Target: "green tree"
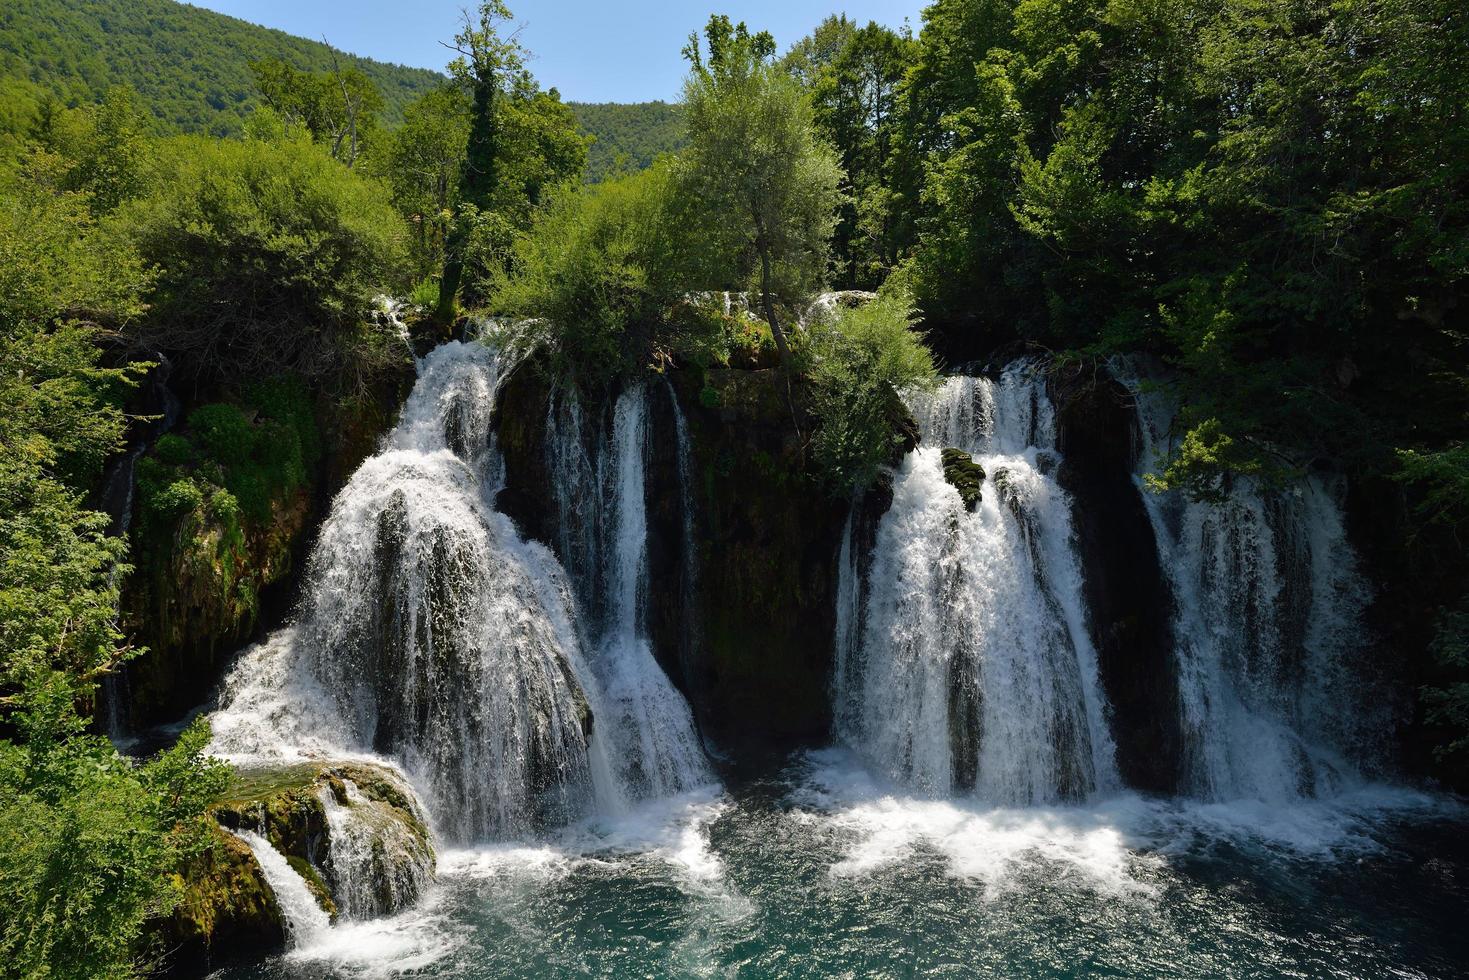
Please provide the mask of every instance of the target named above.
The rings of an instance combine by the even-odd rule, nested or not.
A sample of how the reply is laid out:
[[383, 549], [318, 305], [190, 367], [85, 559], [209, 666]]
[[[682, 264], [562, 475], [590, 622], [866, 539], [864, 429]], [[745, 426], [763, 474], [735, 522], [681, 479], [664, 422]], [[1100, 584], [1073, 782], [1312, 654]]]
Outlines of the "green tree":
[[92, 217], [90, 192], [65, 190], [71, 167], [53, 154], [33, 150], [23, 173], [0, 188], [0, 457], [0, 628], [0, 881], [0, 973], [7, 977], [124, 978], [139, 973], [140, 935], [145, 919], [168, 912], [177, 895], [172, 873], [180, 857], [201, 847], [198, 818], [207, 800], [222, 789], [226, 770], [201, 755], [209, 733], [202, 721], [187, 730], [174, 750], [141, 767], [121, 757], [106, 740], [84, 733], [99, 680], [137, 652], [124, 644], [117, 628], [118, 583], [126, 571], [124, 541], [106, 535], [107, 516], [86, 509], [84, 499], [106, 456], [120, 448], [126, 420], [117, 397], [143, 365], [103, 367], [101, 341], [139, 316], [148, 277], [136, 252]]
[[[525, 53], [514, 36], [501, 37], [501, 31], [512, 15], [503, 0], [485, 0], [473, 18], [466, 10], [462, 29], [451, 46], [460, 55], [449, 65], [452, 76], [470, 92], [471, 111], [466, 153], [458, 179], [460, 204], [483, 212], [491, 210], [502, 153], [499, 104], [508, 86], [525, 82]], [[436, 316], [445, 323], [452, 318], [465, 263], [465, 248], [470, 232], [468, 221], [455, 221], [449, 236]]]
[[726, 16], [713, 16], [704, 30], [709, 52], [705, 55], [696, 33], [683, 51], [692, 68], [684, 87], [684, 108], [690, 142], [682, 157], [693, 192], [711, 202], [717, 217], [739, 231], [758, 262], [758, 280], [762, 311], [773, 332], [783, 364], [790, 368], [790, 347], [776, 312], [776, 299], [792, 300], [812, 290], [825, 279], [829, 242], [842, 198], [839, 188], [842, 172], [833, 149], [817, 132], [811, 100], [797, 81], [774, 61], [774, 41], [767, 32], [751, 34], [743, 23], [734, 26]]
[[366, 74], [356, 67], [341, 67], [332, 51], [333, 69], [323, 72], [302, 71], [275, 57], [250, 63], [250, 68], [265, 105], [274, 110], [286, 123], [304, 126], [314, 139], [329, 147], [332, 156], [350, 167], [356, 162], [361, 147], [370, 137], [384, 108], [382, 95]]
[[158, 145], [158, 180], [148, 194], [121, 209], [115, 219], [146, 260], [160, 269], [150, 313], [133, 332], [141, 344], [176, 355], [181, 370], [213, 377], [263, 377], [291, 369], [318, 378], [379, 347], [386, 340], [368, 324], [374, 296], [406, 281], [406, 228], [381, 184], [344, 167], [307, 139], [288, 136], [278, 142], [213, 140], [179, 136]]
[[846, 195], [832, 244], [837, 266], [847, 285], [872, 287], [880, 283], [906, 249], [908, 225], [900, 213], [890, 171], [898, 122], [898, 94], [900, 85], [915, 56], [916, 46], [911, 38], [872, 22], [860, 28], [844, 17], [830, 17], [811, 36], [794, 46], [781, 63], [807, 86], [813, 97], [818, 125], [837, 150], [846, 176], [843, 188]]

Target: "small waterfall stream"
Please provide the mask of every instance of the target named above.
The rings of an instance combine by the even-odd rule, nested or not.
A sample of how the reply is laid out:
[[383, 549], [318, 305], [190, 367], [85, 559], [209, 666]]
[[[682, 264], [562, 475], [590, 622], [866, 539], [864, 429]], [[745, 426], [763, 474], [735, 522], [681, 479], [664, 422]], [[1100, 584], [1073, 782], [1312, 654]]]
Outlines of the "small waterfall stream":
[[263, 837], [253, 830], [231, 831], [248, 846], [255, 857], [280, 909], [286, 930], [288, 943], [293, 947], [308, 946], [323, 936], [331, 927], [330, 917], [317, 901], [303, 878], [291, 867], [286, 858]]
[[[880, 523], [866, 582], [858, 582], [850, 524], [841, 555], [835, 692], [838, 733], [886, 775], [934, 796], [971, 791], [986, 801], [1011, 805], [1083, 798], [1116, 785], [1112, 748], [1081, 596], [1081, 579], [1070, 528], [1070, 500], [1057, 483], [1054, 417], [1040, 371], [1017, 361], [995, 382], [985, 378], [951, 377], [934, 395], [915, 398], [912, 407], [921, 427], [922, 444], [906, 456], [894, 477], [892, 505]], [[987, 474], [979, 507], [971, 514], [945, 478], [940, 450], [948, 446], [970, 452]]]
[[648, 584], [646, 469], [649, 446], [649, 393], [646, 385], [633, 385], [618, 397], [612, 409], [610, 426], [588, 426], [576, 394], [565, 391], [553, 397], [548, 418], [547, 463], [557, 490], [558, 527], [563, 558], [578, 572], [573, 577], [584, 608], [597, 610], [593, 623], [598, 700], [593, 709], [600, 721], [594, 738], [604, 739], [608, 757], [614, 759], [625, 803], [668, 796], [713, 781], [688, 706], [654, 658], [646, 628]]
[[1358, 778], [1357, 763], [1373, 757], [1373, 735], [1387, 728], [1380, 709], [1368, 703], [1370, 686], [1355, 671], [1367, 635], [1361, 614], [1371, 596], [1346, 537], [1337, 482], [1314, 474], [1292, 488], [1269, 491], [1250, 478], [1235, 477], [1221, 502], [1192, 501], [1177, 492], [1157, 493], [1145, 488], [1143, 477], [1166, 450], [1175, 409], [1162, 389], [1146, 384], [1136, 370], [1121, 370], [1122, 380], [1135, 394], [1142, 445], [1136, 480], [1156, 537], [1160, 560], [1175, 599], [1174, 639], [1186, 741], [1184, 757], [1188, 793], [1207, 799], [1253, 798], [1279, 800], [1330, 794]]

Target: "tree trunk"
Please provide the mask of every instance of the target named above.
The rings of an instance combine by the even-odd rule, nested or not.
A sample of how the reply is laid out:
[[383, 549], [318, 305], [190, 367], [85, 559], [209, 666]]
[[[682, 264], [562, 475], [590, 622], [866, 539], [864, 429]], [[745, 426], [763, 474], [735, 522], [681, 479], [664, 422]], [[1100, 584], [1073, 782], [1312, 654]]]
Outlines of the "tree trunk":
[[791, 358], [789, 348], [783, 331], [778, 322], [772, 297], [772, 265], [768, 248], [761, 244], [756, 246], [759, 250], [762, 267], [762, 276], [761, 299], [763, 311], [771, 329], [778, 351], [782, 369], [789, 371], [791, 367]]

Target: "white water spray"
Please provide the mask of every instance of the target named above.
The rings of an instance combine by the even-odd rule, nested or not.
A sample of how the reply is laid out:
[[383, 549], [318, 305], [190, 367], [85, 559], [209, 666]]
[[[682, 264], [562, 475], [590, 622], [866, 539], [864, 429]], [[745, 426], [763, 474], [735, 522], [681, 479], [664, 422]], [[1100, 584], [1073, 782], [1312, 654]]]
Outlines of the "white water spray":
[[[1056, 482], [1055, 419], [1040, 373], [1019, 361], [996, 383], [984, 378], [951, 378], [934, 394], [913, 399], [923, 443], [906, 457], [894, 478], [892, 505], [880, 523], [866, 580], [858, 583], [851, 524], [841, 553], [835, 691], [838, 733], [887, 776], [930, 795], [972, 790], [983, 801], [1013, 805], [1082, 798], [1113, 788], [1117, 780], [1094, 652], [1086, 627], [1080, 572], [1071, 530], [1070, 499]], [[968, 451], [987, 473], [981, 504], [971, 514], [943, 475], [942, 447]]]
[[1133, 365], [1119, 365], [1118, 374], [1135, 395], [1142, 438], [1136, 480], [1156, 537], [1160, 560], [1176, 603], [1173, 630], [1185, 742], [1186, 791], [1209, 800], [1249, 798], [1280, 801], [1337, 792], [1358, 778], [1352, 759], [1371, 758], [1371, 732], [1386, 728], [1381, 716], [1363, 701], [1365, 686], [1354, 672], [1367, 633], [1360, 617], [1370, 595], [1345, 534], [1337, 483], [1314, 475], [1293, 488], [1269, 492], [1251, 478], [1235, 478], [1220, 502], [1192, 501], [1179, 492], [1156, 493], [1145, 486], [1143, 477], [1166, 451], [1175, 409], [1168, 397]]

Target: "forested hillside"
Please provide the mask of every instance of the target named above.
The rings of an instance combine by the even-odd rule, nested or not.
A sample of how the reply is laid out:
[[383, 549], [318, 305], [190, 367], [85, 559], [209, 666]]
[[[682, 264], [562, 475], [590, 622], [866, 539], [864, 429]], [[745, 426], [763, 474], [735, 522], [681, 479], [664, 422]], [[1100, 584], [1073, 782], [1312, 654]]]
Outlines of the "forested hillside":
[[260, 100], [248, 63], [262, 59], [279, 59], [303, 70], [328, 71], [339, 58], [342, 68], [357, 67], [374, 83], [384, 99], [384, 121], [393, 126], [402, 120], [403, 107], [444, 79], [438, 72], [387, 64], [334, 51], [328, 45], [171, 0], [7, 0], [0, 12], [0, 114], [22, 113], [48, 91], [58, 94], [68, 105], [97, 101], [111, 85], [128, 85], [137, 91], [159, 130], [235, 134]]
[[597, 138], [589, 153], [586, 180], [596, 182], [617, 171], [646, 169], [659, 154], [679, 149], [685, 143], [681, 115], [677, 104], [655, 101], [643, 103], [570, 103], [583, 129]]

